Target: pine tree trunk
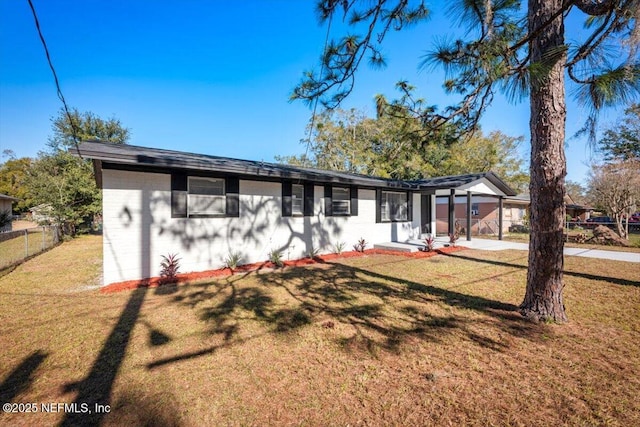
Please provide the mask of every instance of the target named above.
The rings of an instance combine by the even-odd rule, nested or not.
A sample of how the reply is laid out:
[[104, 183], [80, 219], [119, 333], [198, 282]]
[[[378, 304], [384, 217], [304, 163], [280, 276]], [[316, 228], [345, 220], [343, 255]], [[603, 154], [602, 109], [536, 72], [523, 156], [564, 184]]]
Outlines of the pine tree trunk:
[[[519, 309], [523, 316], [535, 321], [567, 322], [563, 301], [563, 249], [564, 245], [563, 230], [565, 215], [564, 197], [565, 193], [566, 160], [564, 150], [566, 113], [563, 63], [567, 60], [564, 49], [564, 27], [562, 14], [532, 39], [529, 46], [532, 64], [543, 64], [544, 75], [532, 74], [530, 100], [531, 159], [530, 174], [531, 216], [531, 236], [529, 246], [529, 264], [525, 298]], [[561, 8], [563, 0], [531, 0], [528, 7], [529, 32], [533, 34]]]

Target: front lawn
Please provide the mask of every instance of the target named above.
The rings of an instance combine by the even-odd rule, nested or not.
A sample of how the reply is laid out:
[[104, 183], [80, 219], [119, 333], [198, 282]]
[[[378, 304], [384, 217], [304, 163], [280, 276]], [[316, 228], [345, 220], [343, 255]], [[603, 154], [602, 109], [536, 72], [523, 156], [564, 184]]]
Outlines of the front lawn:
[[[637, 264], [566, 256], [565, 301], [570, 321], [567, 325], [532, 324], [522, 320], [516, 310], [524, 294], [526, 253], [465, 251], [423, 260], [378, 254], [297, 268], [243, 274], [185, 285], [127, 291], [104, 295], [95, 289], [100, 273], [101, 239], [92, 235], [68, 242], [27, 262], [0, 278], [0, 382], [0, 400], [18, 403], [77, 403], [57, 413], [0, 414], [0, 425], [96, 425], [471, 425], [640, 425], [640, 282]], [[94, 403], [111, 406], [111, 413], [97, 413]]]

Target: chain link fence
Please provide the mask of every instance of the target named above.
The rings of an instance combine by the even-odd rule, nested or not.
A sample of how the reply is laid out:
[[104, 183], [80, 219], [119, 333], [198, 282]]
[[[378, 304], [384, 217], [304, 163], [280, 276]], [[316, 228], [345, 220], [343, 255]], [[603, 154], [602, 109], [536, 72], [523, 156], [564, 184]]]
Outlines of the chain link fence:
[[26, 259], [46, 250], [58, 244], [61, 240], [61, 234], [58, 226], [42, 226], [38, 227], [0, 233], [0, 270], [20, 263]]

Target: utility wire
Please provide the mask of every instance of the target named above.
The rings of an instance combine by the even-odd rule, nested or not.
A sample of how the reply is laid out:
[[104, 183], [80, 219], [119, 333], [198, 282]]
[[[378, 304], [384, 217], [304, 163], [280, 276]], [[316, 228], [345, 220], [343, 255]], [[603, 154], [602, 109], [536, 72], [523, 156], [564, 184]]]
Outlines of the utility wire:
[[70, 124], [72, 136], [76, 149], [78, 155], [82, 158], [79, 151], [79, 140], [77, 127], [72, 117], [65, 99], [61, 89], [57, 74], [53, 65], [46, 42], [41, 30], [40, 25], [32, 0], [27, 0], [32, 12], [34, 19], [36, 28], [44, 49], [46, 55], [47, 61], [53, 75], [57, 91], [57, 95], [63, 105], [65, 113]]
[[[308, 162], [307, 156], [311, 142], [312, 134], [315, 122], [318, 103], [320, 97], [316, 97], [313, 109], [311, 121], [309, 129], [309, 134], [306, 148], [304, 158], [304, 164]], [[327, 48], [329, 39], [332, 20], [333, 12], [329, 16], [329, 20], [325, 39], [325, 43], [323, 51], [323, 56], [326, 52]], [[324, 64], [325, 66], [324, 59], [321, 61], [321, 65], [320, 76], [322, 77], [324, 70]]]

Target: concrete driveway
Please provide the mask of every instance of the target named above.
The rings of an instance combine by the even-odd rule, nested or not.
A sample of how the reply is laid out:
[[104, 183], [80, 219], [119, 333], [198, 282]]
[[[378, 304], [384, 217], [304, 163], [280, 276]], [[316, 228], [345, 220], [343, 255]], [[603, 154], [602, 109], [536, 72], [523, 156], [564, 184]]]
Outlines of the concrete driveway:
[[[640, 253], [613, 251], [594, 249], [572, 248], [564, 248], [564, 255], [586, 257], [591, 258], [613, 260], [640, 263]], [[528, 250], [528, 243], [521, 243], [505, 241], [482, 239], [473, 238], [471, 241], [461, 240], [458, 241], [458, 246], [462, 246], [474, 249], [488, 250], [492, 251], [501, 250]]]

